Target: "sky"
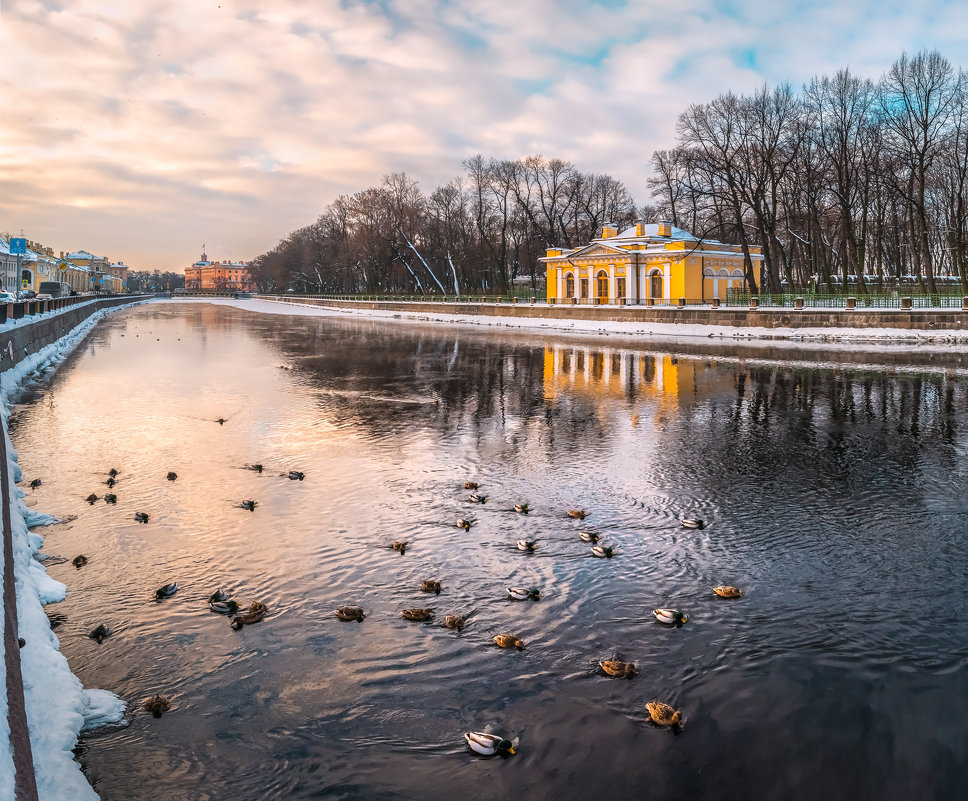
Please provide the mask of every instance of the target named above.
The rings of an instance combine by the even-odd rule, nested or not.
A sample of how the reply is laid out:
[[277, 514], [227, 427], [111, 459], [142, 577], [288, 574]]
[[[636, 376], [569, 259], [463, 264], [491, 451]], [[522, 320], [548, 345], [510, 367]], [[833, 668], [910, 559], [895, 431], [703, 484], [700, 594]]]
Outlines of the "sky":
[[379, 184], [384, 174], [404, 171], [427, 192], [462, 173], [462, 161], [475, 154], [511, 159], [535, 154], [572, 160], [581, 171], [608, 173], [626, 183], [639, 204], [647, 202], [652, 151], [673, 147], [676, 117], [690, 104], [707, 102], [723, 92], [749, 93], [766, 82], [800, 85], [815, 75], [847, 68], [876, 80], [902, 52], [934, 47], [958, 66], [968, 33], [968, 4], [960, 0], [807, 0], [599, 0], [262, 0], [2, 0], [0, 18], [0, 229], [62, 251], [86, 250], [139, 269], [181, 271], [205, 250], [211, 260], [248, 260], [271, 249], [286, 233], [313, 222], [335, 197]]

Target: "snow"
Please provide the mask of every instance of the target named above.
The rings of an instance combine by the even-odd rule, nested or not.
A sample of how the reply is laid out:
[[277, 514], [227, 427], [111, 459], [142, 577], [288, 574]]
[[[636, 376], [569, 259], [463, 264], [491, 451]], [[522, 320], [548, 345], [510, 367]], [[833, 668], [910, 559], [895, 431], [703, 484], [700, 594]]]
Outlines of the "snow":
[[[64, 584], [51, 578], [35, 557], [43, 542], [41, 535], [28, 529], [28, 523], [42, 525], [52, 522], [50, 517], [27, 510], [23, 502], [24, 492], [17, 486], [12, 493], [11, 515], [18, 612], [19, 634], [27, 642], [20, 652], [27, 716], [40, 801], [96, 801], [98, 797], [82, 773], [73, 753], [79, 732], [84, 728], [121, 721], [125, 702], [104, 690], [85, 690], [69, 668], [43, 609], [44, 604], [64, 600], [67, 590]], [[73, 350], [96, 323], [113, 309], [97, 311], [65, 337], [29, 356], [0, 375], [0, 415], [6, 425], [10, 412], [10, 399], [17, 386], [33, 373], [59, 363]], [[13, 767], [7, 719], [6, 693], [0, 693], [0, 799], [14, 798]], [[3, 435], [7, 438], [10, 478], [19, 480], [21, 472], [5, 426]], [[0, 686], [5, 686], [5, 669], [0, 658]]]

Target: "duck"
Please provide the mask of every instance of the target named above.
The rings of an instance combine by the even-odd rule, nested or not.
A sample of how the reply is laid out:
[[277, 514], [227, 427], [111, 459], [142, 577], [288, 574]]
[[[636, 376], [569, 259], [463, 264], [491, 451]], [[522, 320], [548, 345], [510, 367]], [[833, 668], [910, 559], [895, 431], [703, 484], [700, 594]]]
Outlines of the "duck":
[[511, 634], [505, 633], [494, 635], [493, 640], [498, 646], [505, 649], [514, 648], [522, 651], [525, 647], [525, 643], [520, 639]]
[[110, 488], [112, 488], [116, 485], [117, 481], [113, 477], [109, 477], [104, 483]]
[[119, 474], [119, 470], [115, 469], [116, 468], [111, 468], [108, 472], [108, 476], [112, 478], [114, 478]]
[[528, 540], [519, 540], [517, 543], [517, 548], [520, 550], [531, 553], [535, 551], [536, 547], [536, 541]]
[[247, 464], [246, 469], [252, 470], [259, 473], [263, 473], [263, 464]]
[[395, 541], [391, 543], [391, 550], [398, 551], [402, 554], [404, 554], [408, 545], [408, 541]]
[[217, 422], [220, 426], [227, 422], [228, 421], [224, 418], [218, 418], [214, 421]]
[[471, 522], [464, 518], [459, 518], [457, 522], [457, 527], [464, 529], [465, 531], [469, 531], [471, 526]]
[[236, 630], [240, 629], [245, 625], [252, 624], [261, 621], [269, 609], [263, 602], [253, 602], [247, 611], [239, 614], [234, 617], [231, 622], [231, 627]]
[[681, 523], [682, 527], [688, 529], [703, 529], [705, 524], [702, 519], [694, 518], [682, 518]]
[[737, 598], [742, 596], [743, 592], [739, 589], [735, 587], [727, 585], [721, 585], [713, 588], [713, 592], [719, 596], [725, 598]]
[[104, 501], [107, 503], [113, 504], [117, 502], [117, 494], [109, 493], [104, 495]]
[[440, 594], [442, 587], [440, 582], [436, 580], [428, 580], [430, 579], [421, 581], [419, 588], [421, 591], [428, 592], [433, 592], [438, 595]]
[[209, 603], [225, 602], [228, 598], [227, 594], [219, 587], [209, 598]]
[[587, 515], [586, 511], [579, 509], [571, 509], [566, 512], [568, 516], [574, 519], [583, 520]]
[[292, 470], [294, 471], [289, 471], [288, 476], [289, 480], [296, 480], [300, 481], [304, 480], [305, 475], [303, 472]]
[[675, 710], [672, 706], [656, 700], [646, 703], [646, 709], [652, 722], [657, 725], [664, 727], [668, 726], [679, 729], [683, 728], [684, 722], [680, 711]]
[[510, 599], [519, 601], [528, 600], [534, 600], [536, 601], [540, 599], [540, 590], [536, 588], [512, 587], [508, 587], [507, 592]]
[[175, 481], [178, 477], [176, 473], [172, 471], [167, 472], [167, 480], [171, 481]]
[[171, 596], [177, 591], [178, 587], [177, 582], [172, 582], [158, 588], [155, 592], [155, 598], [160, 599]]
[[614, 555], [614, 548], [606, 546], [602, 546], [594, 545], [591, 550], [594, 557], [601, 558], [612, 558]]
[[464, 489], [471, 490], [476, 490], [479, 488], [479, 484], [477, 482], [469, 481], [464, 481]]
[[134, 516], [135, 520], [140, 523], [147, 524], [150, 517], [148, 513], [140, 512], [136, 512]]
[[469, 500], [474, 503], [478, 503], [483, 504], [487, 502], [487, 497], [483, 495], [477, 493], [473, 493], [469, 496]]
[[466, 621], [465, 617], [457, 615], [446, 615], [444, 621], [445, 628], [454, 629], [460, 631], [464, 628]]
[[250, 511], [254, 511], [255, 507], [257, 506], [257, 502], [253, 500], [243, 500], [240, 504], [240, 508]]
[[89, 494], [85, 499], [89, 504], [93, 505], [100, 498], [94, 493]]
[[172, 706], [171, 700], [164, 696], [160, 695], [156, 695], [144, 700], [142, 705], [145, 710], [151, 712], [154, 717], [160, 718], [162, 714], [170, 710]]
[[31, 489], [35, 489], [41, 487], [43, 482], [40, 478], [36, 478], [31, 481], [29, 485]]
[[73, 567], [78, 568], [85, 566], [88, 562], [88, 558], [83, 554], [75, 557], [72, 561]]
[[100, 644], [104, 639], [110, 635], [110, 631], [105, 624], [100, 624], [89, 633], [89, 637], [96, 640]]
[[211, 611], [220, 614], [234, 614], [238, 613], [240, 607], [236, 601], [229, 599], [209, 602]]
[[504, 755], [506, 754], [511, 755], [515, 754], [513, 743], [509, 740], [500, 736], [481, 732], [467, 732], [463, 735], [469, 748], [476, 753], [483, 756], [493, 756], [499, 754]]
[[347, 621], [353, 621], [362, 622], [366, 615], [366, 613], [361, 606], [343, 606], [335, 609], [335, 614], [340, 620]]
[[638, 671], [633, 663], [629, 663], [618, 660], [606, 660], [599, 661], [599, 665], [606, 674], [613, 677], [626, 677], [630, 679], [637, 675]]
[[407, 620], [418, 621], [427, 621], [434, 617], [435, 613], [435, 610], [431, 608], [409, 608], [401, 611], [401, 616]]
[[600, 538], [598, 534], [594, 532], [590, 531], [580, 531], [579, 535], [581, 539], [586, 542], [597, 543]]
[[529, 513], [530, 508], [528, 503], [519, 503], [514, 505], [514, 511], [525, 514]]
[[688, 616], [675, 609], [664, 608], [653, 609], [653, 614], [659, 622], [672, 625], [680, 625], [688, 621]]

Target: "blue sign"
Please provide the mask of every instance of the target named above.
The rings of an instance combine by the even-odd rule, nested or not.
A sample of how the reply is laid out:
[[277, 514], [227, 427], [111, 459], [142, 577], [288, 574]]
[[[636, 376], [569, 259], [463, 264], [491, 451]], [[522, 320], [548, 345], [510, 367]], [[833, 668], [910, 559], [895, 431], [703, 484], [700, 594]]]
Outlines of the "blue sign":
[[13, 255], [25, 255], [27, 252], [27, 246], [26, 248], [27, 240], [24, 238], [10, 238], [10, 253]]

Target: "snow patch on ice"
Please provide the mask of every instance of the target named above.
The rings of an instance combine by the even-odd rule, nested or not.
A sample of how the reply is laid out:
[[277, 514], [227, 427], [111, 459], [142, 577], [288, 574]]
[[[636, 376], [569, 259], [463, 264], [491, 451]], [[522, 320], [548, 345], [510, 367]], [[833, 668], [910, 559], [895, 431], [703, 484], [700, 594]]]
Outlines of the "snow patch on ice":
[[81, 731], [106, 725], [124, 723], [124, 713], [126, 709], [126, 703], [111, 692], [97, 689], [87, 689], [83, 691], [85, 706], [83, 711], [84, 723]]

